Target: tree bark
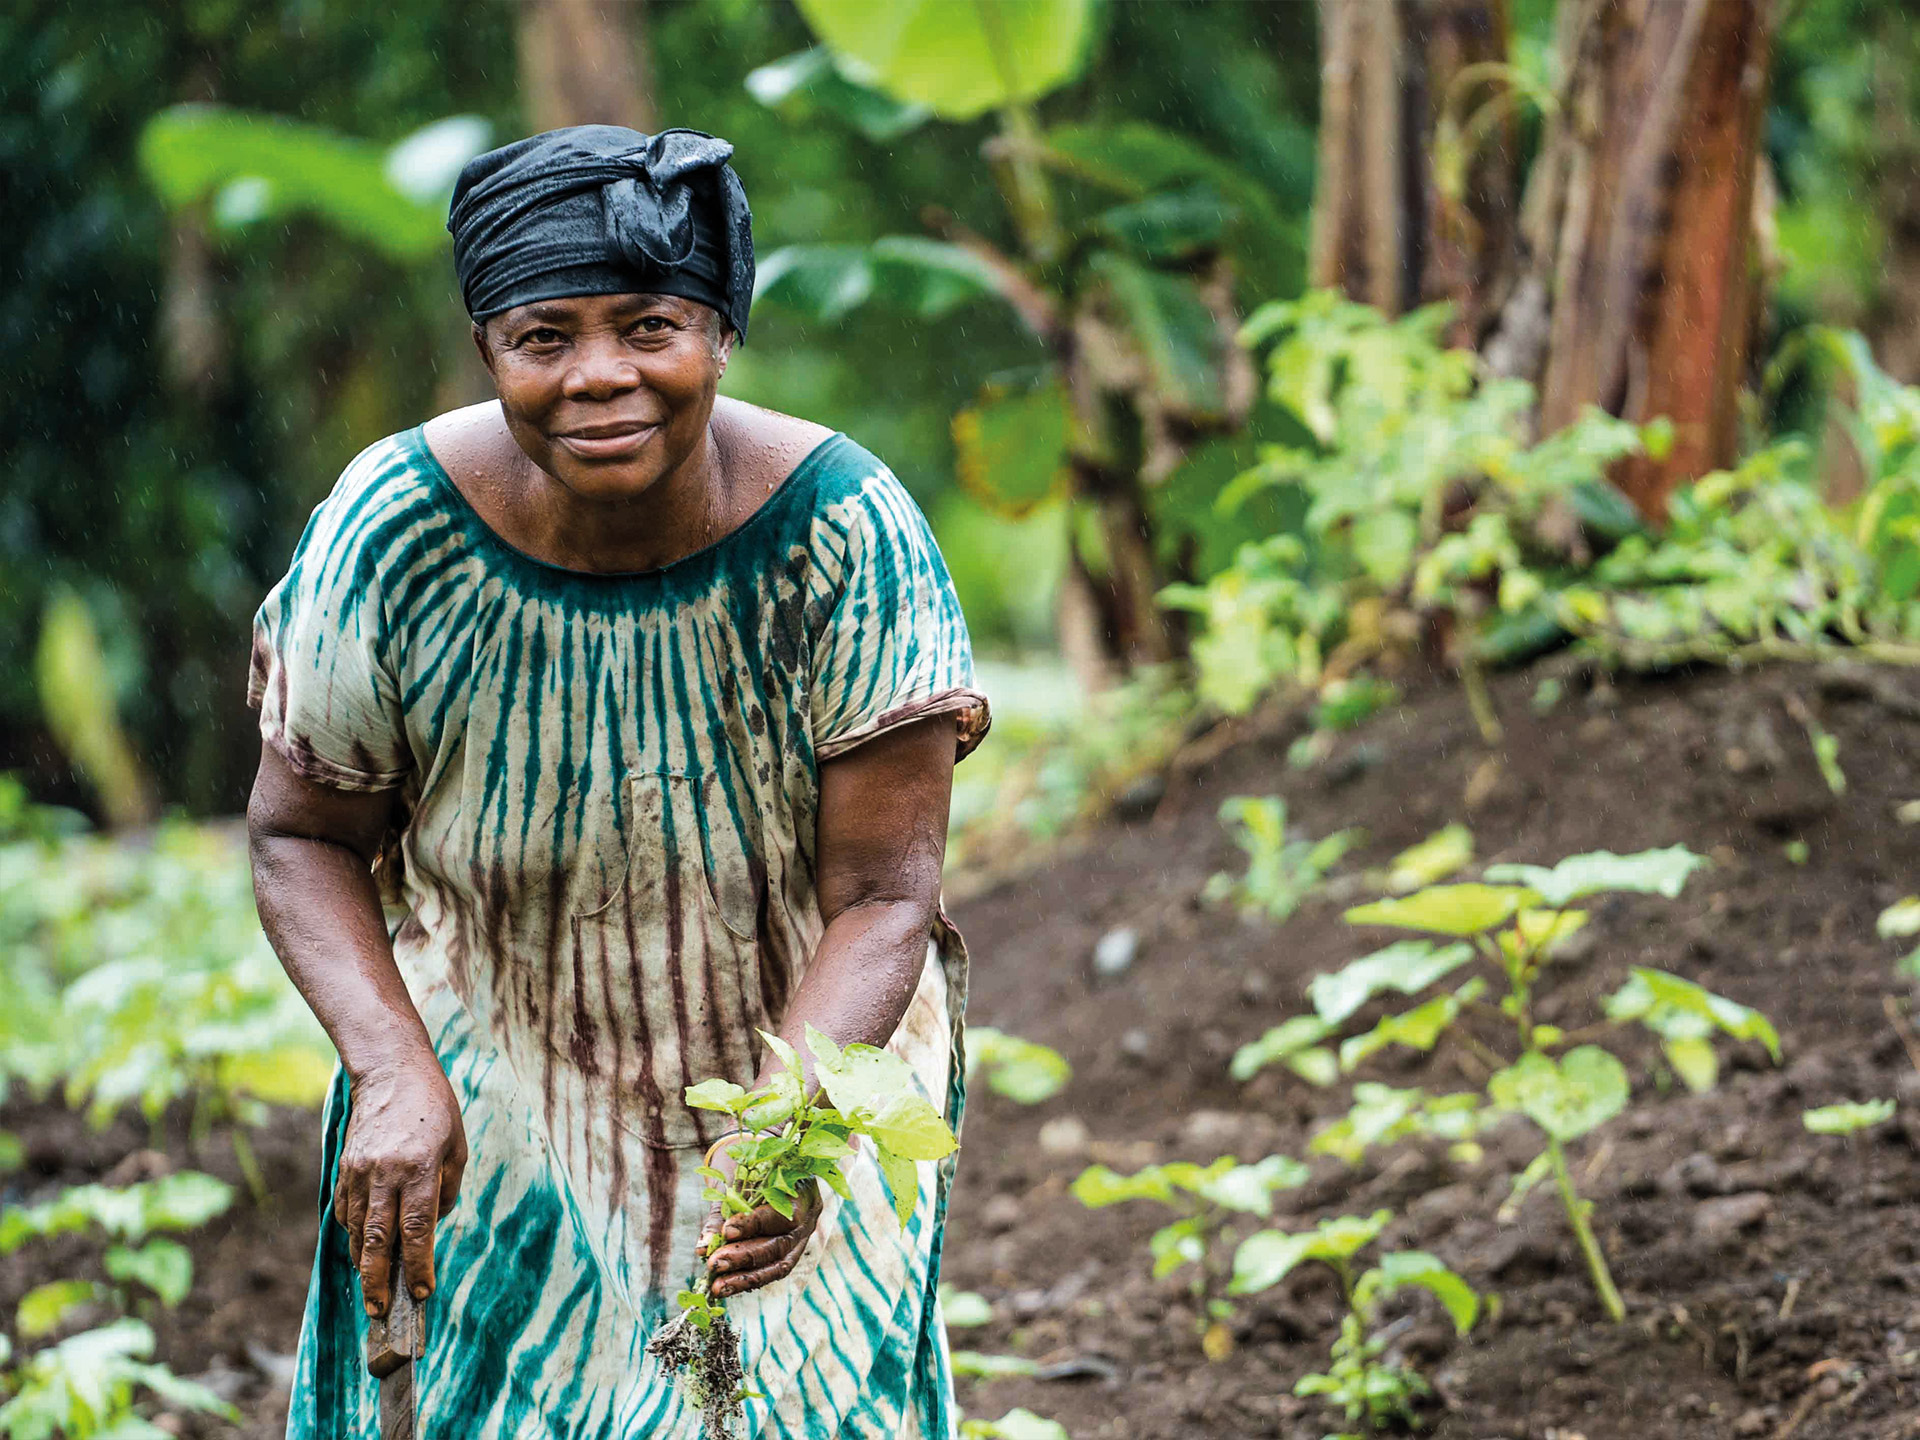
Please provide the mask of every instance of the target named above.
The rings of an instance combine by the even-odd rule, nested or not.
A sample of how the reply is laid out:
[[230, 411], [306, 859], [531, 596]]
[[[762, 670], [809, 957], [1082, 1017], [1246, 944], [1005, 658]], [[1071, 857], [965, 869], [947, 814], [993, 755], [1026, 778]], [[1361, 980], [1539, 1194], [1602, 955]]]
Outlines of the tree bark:
[[1756, 298], [1752, 216], [1757, 154], [1774, 20], [1772, 0], [1567, 0], [1562, 17], [1563, 92], [1530, 184], [1524, 235], [1530, 266], [1510, 305], [1494, 363], [1539, 383], [1541, 433], [1553, 433], [1591, 404], [1638, 423], [1666, 416], [1675, 428], [1669, 453], [1625, 461], [1614, 478], [1645, 517], [1659, 521], [1676, 486], [1736, 459], [1738, 398], [1747, 371], [1749, 324]]
[[1309, 280], [1395, 315], [1423, 303], [1449, 301], [1457, 308], [1449, 342], [1475, 345], [1496, 315], [1511, 266], [1515, 232], [1513, 114], [1506, 77], [1507, 23], [1505, 0], [1320, 0], [1322, 67], [1317, 190], [1310, 243]]
[[618, 124], [651, 133], [657, 122], [651, 84], [651, 66], [645, 28], [645, 0], [519, 0], [518, 50], [521, 85], [528, 121], [539, 131], [581, 124]]

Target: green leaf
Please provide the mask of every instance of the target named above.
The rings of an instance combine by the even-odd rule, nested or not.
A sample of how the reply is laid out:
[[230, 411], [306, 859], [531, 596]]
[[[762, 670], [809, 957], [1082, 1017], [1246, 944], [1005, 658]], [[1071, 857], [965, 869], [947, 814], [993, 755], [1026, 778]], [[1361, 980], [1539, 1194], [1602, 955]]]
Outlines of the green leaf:
[[889, 1150], [909, 1160], [935, 1162], [958, 1149], [957, 1139], [943, 1118], [930, 1102], [917, 1092], [894, 1096], [864, 1128], [865, 1132]]
[[1692, 1038], [1686, 1031], [1676, 1031], [1670, 1021], [1680, 1016], [1713, 1027], [1738, 1040], [1760, 1040], [1777, 1064], [1781, 1057], [1778, 1034], [1762, 1013], [1708, 991], [1694, 982], [1648, 967], [1635, 967], [1628, 982], [1606, 1002], [1607, 1017], [1617, 1021], [1639, 1021], [1668, 1038]]
[[94, 1300], [100, 1287], [89, 1281], [68, 1279], [43, 1283], [29, 1290], [19, 1303], [15, 1326], [24, 1338], [34, 1339], [40, 1338], [60, 1328], [74, 1311]]
[[1261, 1230], [1243, 1241], [1236, 1252], [1229, 1294], [1247, 1294], [1269, 1289], [1305, 1260], [1344, 1261], [1375, 1240], [1391, 1220], [1393, 1212], [1382, 1209], [1369, 1217], [1341, 1216], [1321, 1221], [1313, 1230], [1291, 1234], [1277, 1230]]
[[1523, 907], [1535, 903], [1540, 897], [1532, 888], [1472, 883], [1433, 886], [1408, 896], [1388, 899], [1347, 910], [1344, 915], [1349, 924], [1391, 926], [1461, 937], [1477, 935], [1505, 922]]
[[1908, 896], [1883, 910], [1877, 919], [1876, 928], [1878, 934], [1882, 939], [1910, 938], [1920, 934], [1920, 896]]
[[1107, 294], [1146, 364], [1159, 400], [1182, 415], [1196, 419], [1220, 417], [1226, 408], [1222, 374], [1225, 350], [1219, 323], [1189, 278], [1143, 267], [1112, 251], [1096, 251], [1088, 269], [1104, 283]]
[[1197, 1263], [1205, 1258], [1206, 1247], [1204, 1222], [1196, 1216], [1182, 1218], [1156, 1231], [1149, 1239], [1149, 1252], [1153, 1260], [1152, 1274], [1155, 1279], [1163, 1279], [1188, 1263]]
[[922, 124], [932, 113], [924, 106], [904, 103], [843, 76], [828, 48], [817, 46], [782, 57], [748, 73], [744, 87], [763, 106], [802, 116], [811, 108], [828, 113], [853, 126], [868, 139], [883, 144], [901, 137]]
[[1679, 896], [1690, 875], [1710, 862], [1682, 845], [1623, 856], [1604, 851], [1568, 857], [1550, 869], [1532, 865], [1506, 864], [1487, 867], [1487, 879], [1531, 886], [1548, 906], [1563, 906], [1591, 894], [1616, 891], [1657, 894], [1670, 899]]
[[1026, 0], [1019, 4], [956, 4], [946, 0], [799, 0], [799, 9], [810, 27], [833, 51], [847, 77], [905, 101], [925, 106], [944, 119], [968, 121], [991, 109], [1035, 99], [1077, 76], [1085, 61], [1091, 29], [1092, 0]]
[[1474, 852], [1473, 834], [1464, 824], [1453, 823], [1394, 857], [1388, 867], [1387, 885], [1390, 890], [1403, 894], [1445, 879], [1471, 863]]
[[719, 1078], [714, 1078], [686, 1088], [685, 1095], [686, 1103], [691, 1107], [737, 1115], [748, 1099], [748, 1092], [744, 1087]]
[[1453, 993], [1440, 995], [1407, 1012], [1383, 1018], [1372, 1030], [1342, 1042], [1339, 1053], [1340, 1068], [1347, 1072], [1388, 1045], [1399, 1044], [1420, 1051], [1430, 1051], [1459, 1015], [1463, 1007], [1485, 993], [1485, 982], [1476, 977]]
[[119, 1282], [137, 1281], [153, 1291], [167, 1308], [177, 1305], [192, 1288], [193, 1264], [190, 1252], [178, 1242], [155, 1238], [138, 1249], [122, 1246], [110, 1247], [103, 1256], [104, 1266], [110, 1277]]
[[1272, 1213], [1272, 1196], [1276, 1190], [1295, 1188], [1305, 1183], [1310, 1173], [1306, 1166], [1289, 1156], [1273, 1155], [1255, 1163], [1243, 1165], [1235, 1163], [1232, 1157], [1223, 1157], [1192, 1175], [1178, 1177], [1182, 1186], [1212, 1204], [1231, 1211], [1267, 1216]]
[[[757, 1030], [759, 1035], [787, 1072], [796, 1076], [803, 1073], [802, 1063], [795, 1048], [780, 1036], [764, 1030]], [[830, 1038], [809, 1025], [805, 1032], [807, 1044], [819, 1063], [823, 1065], [831, 1063], [825, 1056], [837, 1056], [838, 1052]]]
[[1015, 1408], [996, 1421], [966, 1420], [960, 1426], [961, 1440], [1071, 1440], [1065, 1428], [1057, 1422], [1039, 1416], [1023, 1408]]
[[1377, 509], [1356, 519], [1352, 527], [1351, 540], [1354, 556], [1377, 586], [1390, 590], [1403, 580], [1411, 568], [1418, 540], [1418, 529], [1415, 519], [1404, 511], [1396, 509]]
[[1017, 520], [1067, 492], [1069, 419], [1066, 395], [1057, 382], [1051, 380], [1027, 391], [989, 384], [974, 405], [956, 413], [952, 421], [956, 477], [965, 492], [995, 513]]
[[1462, 1337], [1470, 1331], [1479, 1313], [1479, 1296], [1462, 1278], [1431, 1254], [1420, 1251], [1399, 1251], [1383, 1256], [1378, 1266], [1367, 1272], [1356, 1285], [1355, 1309], [1364, 1309], [1398, 1289], [1409, 1286], [1425, 1289], [1443, 1304], [1458, 1332]]
[[1891, 1099], [1842, 1103], [1804, 1111], [1802, 1118], [1805, 1129], [1815, 1134], [1832, 1135], [1846, 1135], [1883, 1123], [1892, 1118], [1896, 1111], [1896, 1102]]
[[1099, 1208], [1138, 1199], [1148, 1199], [1166, 1203], [1173, 1198], [1174, 1188], [1163, 1167], [1149, 1166], [1130, 1176], [1123, 1176], [1104, 1165], [1094, 1165], [1082, 1172], [1069, 1187], [1071, 1194], [1088, 1208]]
[[1376, 995], [1391, 990], [1410, 997], [1472, 960], [1474, 952], [1470, 944], [1456, 943], [1442, 947], [1426, 940], [1400, 940], [1353, 962], [1334, 974], [1317, 976], [1308, 986], [1307, 995], [1326, 1031], [1345, 1022]]
[[996, 1355], [955, 1349], [950, 1356], [952, 1373], [959, 1378], [973, 1378], [986, 1380], [1032, 1376], [1037, 1373], [1038, 1367], [1035, 1362], [1018, 1356]]
[[[1268, 1065], [1295, 1060], [1309, 1053], [1330, 1033], [1331, 1027], [1318, 1016], [1296, 1016], [1269, 1030], [1259, 1039], [1241, 1047], [1232, 1058], [1230, 1073], [1235, 1080], [1245, 1082]], [[1302, 1076], [1312, 1080], [1311, 1073]]]
[[1058, 1094], [1071, 1077], [1071, 1066], [1058, 1052], [1049, 1047], [990, 1027], [978, 1026], [966, 1030], [967, 1069], [970, 1077], [977, 1070], [985, 1070], [987, 1085], [995, 1092], [1024, 1105], [1038, 1104]]
[[903, 1231], [911, 1218], [918, 1201], [919, 1189], [918, 1172], [914, 1161], [891, 1151], [883, 1145], [875, 1144], [874, 1151], [879, 1167], [892, 1193], [895, 1212]]
[[1550, 1135], [1563, 1142], [1576, 1139], [1618, 1115], [1627, 1105], [1631, 1090], [1625, 1069], [1611, 1053], [1592, 1044], [1572, 1050], [1557, 1061], [1537, 1051], [1530, 1051], [1513, 1065], [1492, 1075], [1487, 1091], [1495, 1105], [1524, 1113]]
[[480, 117], [456, 117], [436, 123], [385, 150], [367, 142], [282, 117], [204, 104], [172, 106], [149, 119], [138, 144], [143, 171], [170, 208], [181, 209], [211, 198], [215, 227], [233, 230], [268, 219], [300, 213], [314, 214], [397, 261], [414, 261], [437, 253], [447, 244], [446, 201], [460, 166], [487, 146], [489, 126]]
[[1681, 1037], [1664, 1040], [1662, 1049], [1670, 1065], [1691, 1092], [1706, 1093], [1716, 1086], [1719, 1073], [1719, 1061], [1711, 1041], [1703, 1037]]
[[991, 1324], [994, 1317], [991, 1304], [977, 1292], [955, 1290], [944, 1284], [940, 1287], [939, 1301], [944, 1322], [948, 1329], [975, 1328]]

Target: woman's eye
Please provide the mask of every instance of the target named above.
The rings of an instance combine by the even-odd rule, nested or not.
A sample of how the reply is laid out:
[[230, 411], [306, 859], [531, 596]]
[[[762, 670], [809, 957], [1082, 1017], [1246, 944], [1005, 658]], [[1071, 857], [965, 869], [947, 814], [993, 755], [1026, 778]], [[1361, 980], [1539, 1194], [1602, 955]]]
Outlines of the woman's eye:
[[671, 323], [662, 316], [645, 316], [636, 322], [635, 330], [641, 333], [656, 334], [671, 328]]
[[523, 338], [523, 343], [546, 346], [561, 343], [566, 339], [561, 332], [549, 327], [540, 327], [526, 334]]

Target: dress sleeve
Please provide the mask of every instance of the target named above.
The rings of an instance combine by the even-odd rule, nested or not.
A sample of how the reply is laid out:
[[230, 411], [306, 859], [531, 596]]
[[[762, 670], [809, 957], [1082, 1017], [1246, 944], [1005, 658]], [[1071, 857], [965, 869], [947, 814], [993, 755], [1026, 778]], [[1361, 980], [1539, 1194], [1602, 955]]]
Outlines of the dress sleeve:
[[930, 716], [950, 714], [957, 718], [957, 758], [965, 758], [986, 734], [991, 719], [987, 697], [976, 688], [969, 636], [951, 579], [923, 515], [897, 480], [883, 471], [828, 512], [837, 538], [827, 618], [816, 644], [810, 703], [812, 736], [817, 760], [830, 760], [887, 731]]
[[261, 736], [304, 778], [341, 790], [376, 791], [400, 787], [412, 769], [395, 674], [388, 657], [388, 637], [378, 565], [378, 495], [364, 456], [349, 468], [330, 497], [315, 511], [286, 574], [264, 601], [254, 620], [248, 699], [259, 712]]

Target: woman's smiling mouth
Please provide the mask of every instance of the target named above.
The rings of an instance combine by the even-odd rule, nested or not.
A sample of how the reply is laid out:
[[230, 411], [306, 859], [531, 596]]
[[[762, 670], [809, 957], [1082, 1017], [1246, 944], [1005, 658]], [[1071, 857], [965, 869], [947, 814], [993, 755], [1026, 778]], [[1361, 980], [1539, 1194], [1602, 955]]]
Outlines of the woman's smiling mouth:
[[626, 421], [584, 426], [554, 435], [556, 442], [581, 459], [598, 461], [627, 458], [637, 453], [658, 428], [658, 424], [633, 421]]

